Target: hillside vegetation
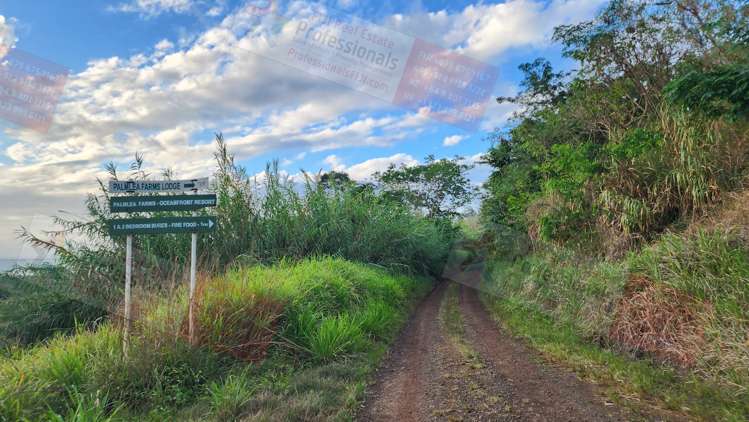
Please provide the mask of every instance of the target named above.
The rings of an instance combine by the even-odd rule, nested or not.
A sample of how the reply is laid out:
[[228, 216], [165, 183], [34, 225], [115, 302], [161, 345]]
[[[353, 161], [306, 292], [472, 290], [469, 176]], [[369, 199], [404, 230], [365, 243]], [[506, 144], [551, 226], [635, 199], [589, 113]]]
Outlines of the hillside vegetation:
[[197, 346], [190, 346], [185, 337], [186, 294], [182, 290], [151, 305], [135, 323], [129, 358], [123, 358], [121, 334], [114, 322], [101, 325], [96, 331], [80, 331], [73, 337], [58, 336], [43, 345], [20, 352], [0, 364], [0, 414], [5, 420], [70, 418], [96, 414], [101, 418], [163, 418], [226, 419], [255, 416], [279, 420], [299, 419], [322, 420], [350, 413], [377, 358], [403, 321], [412, 302], [429, 290], [429, 280], [393, 275], [384, 270], [331, 258], [233, 270], [221, 277], [205, 281], [201, 288]]
[[[722, 391], [723, 399], [708, 394], [677, 397], [665, 387], [684, 381], [659, 381], [652, 372], [635, 381], [635, 394], [655, 395], [668, 407], [712, 419], [749, 417], [749, 407], [728, 403], [749, 403], [749, 248], [746, 187], [749, 164], [749, 6], [733, 1], [678, 0], [670, 2], [613, 1], [595, 20], [556, 28], [554, 38], [577, 66], [573, 72], [557, 72], [543, 59], [521, 66], [526, 75], [522, 93], [515, 97], [498, 99], [522, 105], [512, 130], [495, 132], [486, 160], [493, 167], [481, 215], [495, 256], [487, 279], [494, 296], [486, 297], [504, 317], [517, 313], [544, 315], [590, 344], [652, 362], [654, 367], [679, 368]], [[560, 351], [558, 346], [554, 355], [579, 365], [592, 357]], [[515, 320], [515, 328], [530, 335], [521, 318]]]
[[[99, 193], [88, 196], [89, 218], [82, 220], [57, 219], [65, 231], [80, 236], [81, 243], [50, 244], [39, 234], [21, 231], [26, 240], [37, 246], [54, 248], [61, 261], [56, 266], [20, 268], [2, 276], [0, 283], [0, 339], [4, 345], [0, 365], [0, 420], [201, 420], [210, 419], [313, 420], [350, 419], [373, 368], [407, 316], [412, 304], [429, 290], [434, 276], [439, 275], [459, 230], [454, 223], [455, 209], [471, 200], [474, 191], [464, 174], [471, 168], [460, 160], [431, 159], [416, 168], [392, 167], [372, 183], [358, 184], [342, 173], [306, 174], [302, 182], [289, 179], [272, 163], [260, 177], [250, 177], [228, 152], [221, 135], [216, 135], [216, 173], [211, 189], [217, 193], [218, 207], [203, 211], [217, 217], [218, 231], [200, 236], [199, 281], [196, 297], [196, 338], [188, 342], [186, 277], [189, 235], [135, 236], [134, 249], [133, 325], [127, 357], [122, 346], [122, 317], [124, 238], [110, 236], [107, 229], [110, 196], [102, 180]], [[129, 179], [148, 179], [143, 157], [138, 155], [125, 176]], [[122, 177], [114, 165], [108, 166], [112, 180]]]

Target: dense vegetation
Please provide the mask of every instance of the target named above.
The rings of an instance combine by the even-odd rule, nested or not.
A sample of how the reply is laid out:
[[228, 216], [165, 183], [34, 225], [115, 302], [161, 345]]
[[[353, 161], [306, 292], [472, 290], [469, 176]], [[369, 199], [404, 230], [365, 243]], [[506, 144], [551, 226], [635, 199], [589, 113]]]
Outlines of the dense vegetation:
[[[124, 239], [108, 235], [109, 194], [102, 180], [99, 194], [88, 196], [89, 218], [85, 221], [58, 219], [64, 230], [81, 240], [60, 245], [47, 242], [43, 236], [23, 230], [21, 235], [36, 246], [54, 248], [60, 261], [57, 266], [19, 268], [0, 278], [0, 332], [5, 356], [0, 365], [0, 420], [94, 420], [146, 418], [161, 420], [172, 418], [233, 420], [244, 416], [275, 420], [324, 420], [349, 416], [358, 402], [369, 374], [407, 315], [410, 305], [431, 287], [431, 277], [440, 274], [458, 230], [454, 222], [455, 208], [468, 201], [472, 192], [462, 160], [431, 160], [418, 167], [393, 167], [373, 183], [359, 184], [340, 173], [306, 175], [303, 183], [294, 182], [271, 163], [262, 177], [250, 177], [228, 152], [222, 137], [217, 135], [216, 171], [212, 188], [218, 195], [218, 207], [204, 211], [218, 218], [218, 231], [200, 237], [200, 277], [196, 301], [196, 337], [191, 345], [187, 338], [187, 298], [185, 283], [190, 236], [180, 235], [137, 236], [135, 241], [133, 330], [128, 355], [123, 354], [121, 309]], [[126, 175], [128, 179], [148, 179], [143, 157], [137, 156]], [[108, 166], [112, 180], [121, 177], [114, 165]]]
[[[556, 28], [554, 38], [578, 65], [573, 72], [557, 72], [543, 59], [520, 66], [526, 75], [520, 95], [497, 100], [517, 103], [522, 107], [511, 130], [494, 132], [486, 160], [495, 169], [487, 184], [482, 216], [497, 256], [490, 278], [495, 292], [509, 303], [522, 303], [563, 324], [571, 324], [579, 336], [612, 349], [690, 369], [735, 394], [739, 401], [749, 400], [749, 242], [745, 214], [749, 153], [749, 5], [732, 1], [677, 0], [665, 2], [613, 1], [595, 20]], [[748, 409], [740, 408], [733, 415], [749, 415]]]
[[[100, 181], [101, 192], [88, 196], [89, 220], [59, 220], [66, 231], [80, 235], [81, 242], [55, 246], [33, 233], [22, 233], [29, 242], [56, 249], [60, 266], [24, 269], [0, 276], [0, 336], [5, 356], [0, 363], [0, 418], [61, 419], [70, 418], [232, 419], [243, 416], [283, 420], [349, 417], [369, 373], [414, 301], [430, 286], [424, 277], [440, 275], [450, 252], [459, 261], [480, 261], [480, 251], [490, 249], [485, 302], [507, 325], [547, 353], [595, 379], [620, 385], [621, 395], [636, 395], [671, 409], [707, 419], [745, 419], [749, 417], [749, 195], [749, 6], [736, 0], [614, 0], [593, 21], [556, 28], [554, 38], [577, 69], [557, 72], [544, 58], [521, 66], [525, 76], [519, 95], [498, 100], [519, 105], [513, 126], [490, 134], [491, 146], [484, 159], [494, 170], [486, 185], [480, 216], [482, 231], [461, 239], [455, 220], [475, 193], [465, 175], [469, 167], [460, 159], [433, 159], [414, 167], [393, 167], [377, 175], [373, 183], [358, 184], [342, 173], [306, 174], [304, 182], [294, 182], [271, 163], [262, 177], [251, 177], [235, 160], [218, 134], [214, 184], [219, 206], [202, 212], [217, 216], [218, 231], [201, 237], [196, 344], [185, 341], [187, 300], [184, 287], [190, 238], [183, 235], [137, 236], [135, 248], [135, 333], [130, 358], [123, 358], [119, 314], [125, 241], [107, 234], [109, 193]], [[113, 164], [108, 168], [112, 178], [149, 179], [139, 155], [123, 177]]]
[[385, 270], [337, 259], [326, 258], [238, 269], [206, 282], [201, 290], [197, 345], [189, 345], [184, 336], [185, 289], [152, 303], [135, 324], [129, 358], [123, 359], [121, 333], [113, 323], [106, 323], [94, 331], [80, 331], [73, 337], [57, 336], [46, 344], [20, 352], [0, 363], [0, 416], [6, 420], [70, 418], [95, 415], [128, 419], [139, 415], [157, 420], [186, 418], [232, 420], [242, 415], [277, 420], [299, 419], [320, 420], [349, 413], [386, 341], [391, 340], [409, 310], [409, 304], [425, 292], [431, 283], [426, 279], [391, 275]]
[[[304, 183], [294, 182], [271, 163], [261, 177], [250, 177], [228, 151], [221, 135], [217, 135], [216, 170], [212, 188], [217, 193], [218, 207], [201, 211], [215, 216], [218, 222], [217, 231], [199, 236], [199, 270], [207, 274], [219, 274], [231, 268], [324, 256], [334, 256], [381, 266], [396, 271], [413, 274], [440, 274], [443, 263], [458, 232], [452, 221], [455, 194], [447, 189], [459, 190], [463, 204], [471, 192], [464, 174], [470, 167], [457, 164], [458, 160], [440, 160], [416, 167], [427, 169], [439, 166], [430, 178], [411, 178], [407, 185], [381, 181], [375, 184], [358, 184], [335, 173], [305, 176]], [[76, 322], [89, 325], [107, 314], [119, 314], [124, 278], [124, 237], [109, 237], [107, 222], [116, 216], [109, 212], [109, 194], [102, 180], [99, 193], [88, 195], [87, 204], [90, 216], [86, 221], [57, 218], [70, 239], [81, 239], [64, 245], [51, 244], [37, 233], [22, 231], [22, 235], [37, 246], [54, 248], [60, 261], [59, 267], [17, 270], [16, 285], [25, 285], [8, 300], [0, 300], [0, 312], [8, 323], [0, 327], [0, 336], [4, 342], [27, 344], [49, 337], [57, 331], [73, 331]], [[182, 235], [135, 236], [134, 279], [136, 294], [143, 297], [167, 294], [181, 284], [187, 275], [190, 237]], [[144, 170], [144, 157], [137, 156], [125, 176], [136, 181], [153, 177]], [[410, 192], [418, 192], [419, 198], [440, 197], [430, 202], [443, 210], [437, 215], [431, 215], [411, 199], [418, 196]], [[450, 180], [443, 188], [424, 189], [434, 178]], [[412, 168], [390, 168], [388, 175], [412, 172]], [[113, 180], [122, 177], [113, 164], [107, 167]], [[38, 311], [25, 317], [18, 311], [29, 306]], [[169, 178], [173, 176], [168, 170], [161, 176]]]

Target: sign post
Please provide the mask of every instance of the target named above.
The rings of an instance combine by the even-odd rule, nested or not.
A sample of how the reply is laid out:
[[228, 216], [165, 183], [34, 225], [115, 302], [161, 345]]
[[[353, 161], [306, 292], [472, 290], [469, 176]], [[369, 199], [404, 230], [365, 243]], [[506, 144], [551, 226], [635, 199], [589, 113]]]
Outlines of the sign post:
[[189, 302], [189, 342], [195, 345], [195, 325], [194, 321], [197, 260], [197, 237], [199, 232], [207, 232], [213, 230], [216, 225], [215, 217], [208, 216], [196, 216], [196, 210], [206, 207], [215, 207], [217, 199], [215, 194], [198, 195], [198, 190], [208, 188], [208, 178], [186, 180], [144, 181], [109, 181], [109, 193], [145, 193], [150, 194], [160, 192], [182, 193], [191, 189], [195, 194], [126, 196], [110, 197], [110, 212], [115, 213], [120, 212], [193, 211], [193, 217], [169, 217], [113, 219], [108, 222], [110, 236], [126, 235], [125, 307], [124, 314], [123, 345], [123, 354], [127, 359], [129, 346], [129, 334], [131, 326], [131, 300], [132, 254], [133, 234], [191, 233], [190, 279]]
[[132, 267], [132, 252], [133, 236], [127, 234], [126, 245], [125, 292], [124, 328], [123, 339], [123, 353], [126, 359], [128, 355], [129, 341], [129, 335], [131, 320], [131, 289]]
[[125, 196], [111, 197], [109, 207], [111, 213], [127, 212], [143, 212], [166, 211], [194, 211], [203, 208], [216, 206], [217, 199], [215, 194], [197, 194], [195, 195], [173, 195], [163, 196], [155, 195], [133, 196]]
[[193, 233], [194, 232], [205, 232], [212, 231], [216, 225], [216, 221], [215, 217], [209, 216], [202, 216], [198, 217], [174, 217], [140, 218], [114, 219], [109, 221], [109, 234], [114, 235], [141, 234]]
[[[194, 318], [194, 299], [196, 287], [196, 272], [197, 250], [197, 232], [191, 232], [191, 260], [190, 277], [189, 300], [188, 331], [189, 341], [191, 345], [195, 345]], [[197, 195], [197, 188], [194, 193]], [[193, 216], [195, 216], [196, 212], [193, 212]]]
[[197, 248], [197, 233], [191, 233], [191, 257], [190, 278], [189, 301], [189, 313], [188, 317], [189, 331], [189, 340], [191, 344], [195, 345], [194, 318], [194, 299], [196, 287], [196, 270]]
[[184, 180], [156, 180], [122, 181], [116, 180], [110, 181], [108, 186], [110, 193], [144, 193], [167, 192], [178, 193], [182, 192], [208, 188], [208, 177], [203, 178]]

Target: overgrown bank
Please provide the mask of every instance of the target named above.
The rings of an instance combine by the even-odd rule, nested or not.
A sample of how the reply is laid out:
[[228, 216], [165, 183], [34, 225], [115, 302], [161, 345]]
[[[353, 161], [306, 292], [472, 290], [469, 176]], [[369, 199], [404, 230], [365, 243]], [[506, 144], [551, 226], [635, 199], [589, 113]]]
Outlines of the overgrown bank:
[[617, 385], [623, 394], [654, 398], [663, 406], [701, 418], [746, 420], [749, 416], [749, 288], [749, 248], [746, 211], [749, 168], [749, 20], [749, 7], [744, 2], [684, 0], [657, 2], [630, 0], [610, 2], [594, 20], [555, 28], [554, 39], [576, 66], [572, 72], [555, 71], [543, 58], [521, 66], [525, 76], [519, 96], [497, 99], [521, 105], [514, 128], [494, 133], [486, 160], [493, 168], [482, 207], [482, 220], [494, 259], [487, 280], [492, 295], [486, 298], [512, 329], [531, 338], [536, 345], [591, 376]]
[[551, 249], [510, 262], [496, 260], [487, 276], [485, 301], [501, 322], [514, 333], [524, 337], [553, 360], [564, 362], [584, 377], [609, 386], [612, 398], [636, 406], [640, 401], [705, 420], [745, 420], [749, 415], [749, 344], [746, 339], [749, 326], [746, 316], [746, 295], [749, 284], [749, 249], [727, 234], [699, 232], [689, 236], [669, 235], [647, 248], [620, 261], [603, 261], [582, 258], [567, 250]]
[[[434, 160], [424, 165], [405, 168], [391, 168], [374, 183], [356, 183], [341, 173], [304, 174], [304, 181], [292, 180], [271, 163], [261, 175], [250, 176], [228, 151], [221, 135], [217, 135], [215, 156], [217, 169], [209, 190], [217, 192], [217, 208], [200, 211], [213, 216], [218, 223], [216, 231], [199, 236], [198, 269], [207, 274], [222, 274], [232, 268], [325, 256], [337, 256], [352, 261], [378, 265], [399, 272], [417, 274], [439, 274], [457, 232], [452, 221], [454, 209], [469, 200], [472, 191], [464, 173], [470, 168], [456, 160]], [[22, 347], [40, 341], [57, 333], [74, 331], [76, 322], [91, 326], [120, 311], [123, 293], [125, 237], [109, 235], [107, 222], [116, 216], [109, 210], [110, 194], [104, 181], [99, 181], [100, 191], [87, 197], [88, 217], [80, 219], [64, 216], [57, 219], [63, 234], [79, 240], [62, 244], [49, 242], [44, 234], [22, 230], [23, 237], [37, 247], [53, 249], [59, 258], [59, 265], [43, 268], [23, 268], [0, 278], [0, 346]], [[134, 289], [137, 297], [165, 296], [186, 281], [191, 237], [180, 234], [136, 236], [134, 242]], [[152, 177], [144, 168], [144, 157], [137, 156], [127, 173], [120, 173], [113, 163], [107, 168], [113, 180], [147, 180]], [[139, 217], [175, 216], [185, 212], [130, 214]], [[169, 170], [162, 176], [168, 179], [174, 176]], [[35, 312], [19, 312], [31, 308]]]
[[60, 337], [0, 362], [0, 414], [4, 420], [67, 418], [93, 413], [124, 420], [135, 418], [161, 420], [165, 418], [233, 420], [239, 418], [326, 420], [347, 415], [361, 394], [367, 376], [407, 314], [411, 304], [430, 288], [429, 280], [395, 275], [370, 266], [328, 258], [264, 267], [243, 268], [206, 282], [201, 290], [197, 346], [190, 346], [184, 338], [185, 296], [183, 291], [149, 306], [137, 322], [128, 359], [123, 358], [120, 332], [112, 322], [102, 325], [95, 331], [82, 331], [71, 337]]

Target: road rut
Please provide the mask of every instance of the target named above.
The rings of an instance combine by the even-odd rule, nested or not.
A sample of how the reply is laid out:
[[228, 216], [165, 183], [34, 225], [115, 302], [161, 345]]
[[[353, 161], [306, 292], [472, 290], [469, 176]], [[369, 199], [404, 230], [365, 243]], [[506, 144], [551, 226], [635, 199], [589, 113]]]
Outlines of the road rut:
[[438, 285], [418, 307], [378, 371], [375, 381], [365, 393], [365, 402], [356, 419], [363, 421], [602, 421], [665, 420], [660, 416], [644, 416], [607, 402], [597, 387], [582, 380], [566, 369], [543, 363], [536, 352], [498, 327], [480, 301], [477, 289], [470, 283], [457, 283], [446, 281]]

